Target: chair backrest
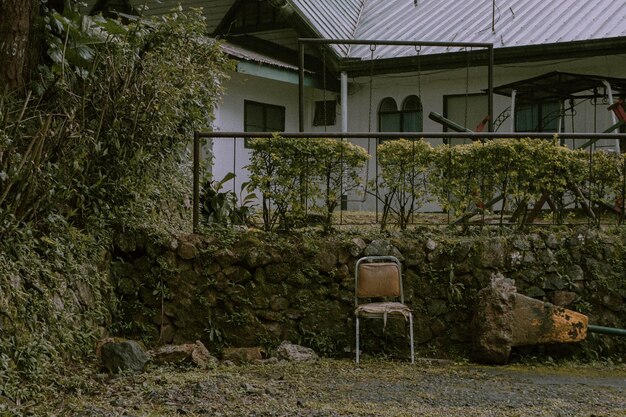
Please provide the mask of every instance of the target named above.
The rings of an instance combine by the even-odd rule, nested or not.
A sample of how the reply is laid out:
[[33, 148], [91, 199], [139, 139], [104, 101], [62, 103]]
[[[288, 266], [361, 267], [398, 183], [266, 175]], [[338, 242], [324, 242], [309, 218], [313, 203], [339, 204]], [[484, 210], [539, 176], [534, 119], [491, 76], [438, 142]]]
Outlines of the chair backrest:
[[358, 305], [358, 298], [385, 297], [400, 297], [400, 302], [404, 302], [403, 295], [401, 271], [401, 266], [400, 262], [396, 257], [390, 256], [368, 256], [358, 260], [355, 267], [355, 305]]

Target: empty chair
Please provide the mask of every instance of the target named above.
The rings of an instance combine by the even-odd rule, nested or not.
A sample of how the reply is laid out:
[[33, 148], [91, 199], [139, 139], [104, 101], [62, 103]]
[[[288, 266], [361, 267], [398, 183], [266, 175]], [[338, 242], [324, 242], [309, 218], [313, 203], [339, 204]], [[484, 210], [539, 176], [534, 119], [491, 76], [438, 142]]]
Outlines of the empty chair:
[[[359, 363], [360, 355], [360, 347], [359, 322], [360, 318], [376, 318], [383, 319], [385, 326], [388, 316], [400, 316], [409, 322], [411, 363], [414, 363], [413, 320], [412, 311], [404, 303], [401, 265], [399, 260], [392, 256], [369, 256], [358, 259], [355, 268], [355, 307], [356, 329], [356, 363]], [[359, 299], [366, 298], [379, 298], [377, 297], [399, 299], [399, 301], [374, 302], [359, 304]]]

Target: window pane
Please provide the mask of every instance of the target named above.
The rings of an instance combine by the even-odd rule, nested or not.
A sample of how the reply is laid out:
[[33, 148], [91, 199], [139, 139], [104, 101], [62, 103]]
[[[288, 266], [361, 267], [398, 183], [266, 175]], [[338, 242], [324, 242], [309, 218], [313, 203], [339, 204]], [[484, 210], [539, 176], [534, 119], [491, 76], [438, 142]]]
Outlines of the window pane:
[[285, 119], [285, 110], [283, 107], [273, 106], [267, 106], [266, 109], [266, 122], [265, 131], [269, 132], [273, 132], [284, 131]]
[[385, 114], [385, 113], [380, 114], [380, 132], [396, 132], [401, 131], [400, 119], [401, 121], [400, 113], [396, 112], [397, 113], [389, 113]]
[[535, 131], [539, 128], [538, 117], [538, 106], [529, 104], [523, 104], [517, 106], [515, 111], [516, 115], [515, 124], [515, 130], [519, 132], [530, 132]]
[[379, 108], [379, 112], [397, 111], [397, 106], [395, 101], [393, 98], [387, 97], [382, 100]]
[[263, 109], [263, 105], [259, 103], [249, 102], [245, 102], [245, 112], [244, 131], [257, 132], [261, 131], [265, 131], [264, 115]]
[[403, 127], [402, 132], [420, 132], [423, 130], [422, 121], [422, 111], [418, 112], [403, 112]]
[[558, 132], [558, 127], [560, 115], [560, 109], [561, 107], [559, 102], [547, 102], [542, 104], [542, 130], [548, 132]]
[[422, 107], [421, 102], [418, 96], [414, 95], [410, 95], [404, 100], [402, 108], [404, 110], [414, 110], [421, 111]]
[[335, 125], [336, 119], [336, 101], [332, 100], [325, 101], [315, 101], [315, 111], [313, 123], [314, 126], [330, 126]]

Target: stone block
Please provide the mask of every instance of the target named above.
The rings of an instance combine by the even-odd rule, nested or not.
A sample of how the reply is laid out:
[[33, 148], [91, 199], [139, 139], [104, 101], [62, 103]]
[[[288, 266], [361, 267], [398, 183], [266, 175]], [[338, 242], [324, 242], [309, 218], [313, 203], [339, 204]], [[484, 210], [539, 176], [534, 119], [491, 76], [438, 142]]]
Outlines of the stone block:
[[474, 358], [481, 362], [502, 364], [507, 362], [510, 351], [513, 346], [521, 346], [554, 343], [570, 343], [584, 340], [587, 333], [588, 319], [585, 315], [528, 297], [517, 293], [514, 281], [507, 279], [500, 275], [496, 275], [492, 279], [490, 285], [482, 289], [478, 294], [475, 312], [472, 324], [473, 330], [473, 341]]

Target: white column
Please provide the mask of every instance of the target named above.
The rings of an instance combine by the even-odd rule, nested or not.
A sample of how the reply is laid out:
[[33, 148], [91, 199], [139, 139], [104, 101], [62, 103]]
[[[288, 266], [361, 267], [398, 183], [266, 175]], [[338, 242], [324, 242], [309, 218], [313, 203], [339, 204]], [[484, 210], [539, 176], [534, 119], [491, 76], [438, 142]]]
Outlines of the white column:
[[[609, 101], [610, 105], [614, 104], [613, 97], [612, 88], [609, 82], [605, 80], [602, 81], [605, 86], [606, 86], [609, 98]], [[619, 140], [615, 140], [615, 151], [619, 154], [621, 153]], [[612, 110], [611, 112], [611, 116], [613, 125], [617, 124], [617, 119], [615, 114]], [[614, 131], [613, 132], [609, 132], [609, 133], [613, 133]]]

